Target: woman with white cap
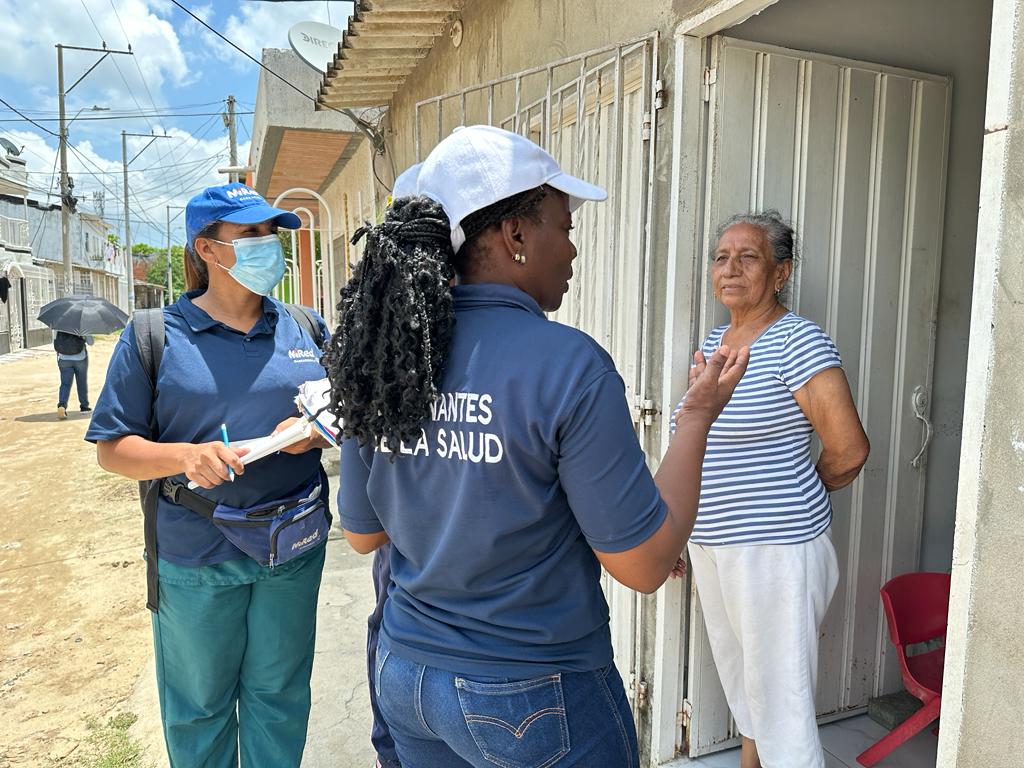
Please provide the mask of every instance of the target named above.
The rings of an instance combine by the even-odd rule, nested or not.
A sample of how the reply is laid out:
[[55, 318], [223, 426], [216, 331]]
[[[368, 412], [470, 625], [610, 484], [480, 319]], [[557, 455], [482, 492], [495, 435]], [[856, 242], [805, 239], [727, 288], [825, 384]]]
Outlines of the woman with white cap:
[[339, 505], [346, 538], [361, 553], [391, 542], [392, 581], [378, 647], [374, 685], [404, 768], [490, 766], [625, 768], [638, 765], [637, 738], [622, 682], [613, 664], [608, 609], [599, 584], [601, 565], [626, 586], [651, 593], [667, 578], [694, 522], [706, 433], [745, 370], [746, 352], [716, 351], [707, 363], [698, 355], [686, 404], [678, 419], [678, 433], [655, 480], [650, 474], [633, 429], [622, 382], [610, 358], [588, 335], [545, 319], [544, 312], [558, 309], [573, 273], [572, 212], [585, 200], [604, 200], [605, 191], [562, 172], [551, 155], [521, 136], [483, 125], [460, 129], [438, 145], [419, 169], [416, 196], [396, 200], [379, 226], [367, 228], [368, 246], [353, 278], [342, 292], [342, 322], [324, 355], [336, 413], [344, 420]]

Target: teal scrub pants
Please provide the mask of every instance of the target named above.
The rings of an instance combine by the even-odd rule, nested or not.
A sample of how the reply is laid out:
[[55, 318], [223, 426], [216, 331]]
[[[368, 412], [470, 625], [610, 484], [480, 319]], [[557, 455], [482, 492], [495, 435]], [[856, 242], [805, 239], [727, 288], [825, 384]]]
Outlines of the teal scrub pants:
[[317, 601], [326, 548], [322, 546], [308, 554], [270, 570], [247, 558], [194, 569], [159, 561], [159, 612], [152, 614], [158, 690], [164, 732], [171, 768], [299, 768], [305, 744], [310, 706], [310, 679], [313, 662]]

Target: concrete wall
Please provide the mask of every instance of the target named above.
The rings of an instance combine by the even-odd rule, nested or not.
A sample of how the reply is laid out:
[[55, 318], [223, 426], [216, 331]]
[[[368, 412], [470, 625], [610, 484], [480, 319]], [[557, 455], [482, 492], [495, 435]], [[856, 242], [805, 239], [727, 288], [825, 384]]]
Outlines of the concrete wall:
[[[479, 0], [467, 4], [461, 16], [464, 27], [463, 41], [457, 50], [448, 37], [439, 38], [431, 52], [398, 93], [392, 104], [390, 123], [396, 133], [389, 142], [399, 171], [414, 162], [413, 133], [415, 103], [420, 100], [604, 46], [660, 31], [665, 54], [670, 53], [672, 32], [682, 15], [694, 8], [709, 4], [709, 0], [633, 0], [627, 4], [619, 0]], [[668, 72], [668, 59], [662, 58]]]
[[1024, 257], [1020, 245], [1024, 238], [1024, 41], [1024, 8], [1019, 0], [996, 0], [992, 31], [991, 82], [988, 95], [978, 236], [978, 261], [974, 284], [971, 336], [950, 607], [938, 765], [971, 768], [1020, 765], [1024, 748], [1021, 714], [1024, 709], [1024, 645], [1020, 634], [1024, 623], [1024, 571], [1019, 564], [1024, 541], [1021, 511], [1024, 506], [1024, 418], [1021, 407], [1024, 397], [1022, 338], [1024, 334]]
[[828, 0], [784, 0], [727, 33], [731, 36], [803, 50], [863, 60], [953, 77], [953, 101], [936, 347], [934, 388], [931, 416], [936, 432], [929, 451], [923, 538], [920, 565], [924, 570], [949, 571], [951, 558], [971, 305], [971, 278], [973, 274], [991, 10], [991, 0]]
[[[344, 285], [351, 270], [346, 266], [346, 260], [353, 265], [357, 263], [362, 247], [348, 244], [355, 231], [365, 220], [378, 221], [387, 192], [374, 181], [372, 147], [368, 140], [358, 137], [352, 139], [357, 146], [349, 160], [336, 178], [322, 191], [334, 218], [332, 237], [334, 241], [335, 272], [339, 289]], [[390, 180], [391, 174], [389, 159], [377, 156], [376, 162], [383, 179]]]
[[[353, 132], [356, 128], [351, 119], [333, 110], [315, 111], [313, 102], [261, 68], [257, 87], [256, 108], [253, 120], [250, 162], [256, 169], [254, 185], [259, 191], [265, 191], [271, 175], [284, 129], [290, 128], [312, 130]], [[306, 94], [315, 97], [323, 76], [304, 62], [291, 49], [262, 49], [262, 63]]]

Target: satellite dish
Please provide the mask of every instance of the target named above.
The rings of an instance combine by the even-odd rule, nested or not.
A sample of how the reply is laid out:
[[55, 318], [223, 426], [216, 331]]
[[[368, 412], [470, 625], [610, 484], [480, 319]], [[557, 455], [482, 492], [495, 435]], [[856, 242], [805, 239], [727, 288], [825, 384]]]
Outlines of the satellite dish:
[[290, 28], [288, 35], [290, 46], [307, 65], [320, 72], [325, 74], [328, 64], [332, 61], [337, 48], [343, 37], [342, 31], [332, 26], [318, 22], [310, 21], [304, 21], [296, 24]]

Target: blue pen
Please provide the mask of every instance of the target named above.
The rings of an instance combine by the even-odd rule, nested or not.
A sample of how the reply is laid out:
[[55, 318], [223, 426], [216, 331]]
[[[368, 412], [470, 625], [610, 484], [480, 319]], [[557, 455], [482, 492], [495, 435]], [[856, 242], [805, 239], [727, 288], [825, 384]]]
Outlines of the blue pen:
[[[226, 428], [226, 424], [222, 423], [221, 428], [221, 432], [222, 440], [224, 445], [230, 447], [227, 430]], [[229, 465], [229, 480], [234, 481], [235, 477], [233, 469]]]

